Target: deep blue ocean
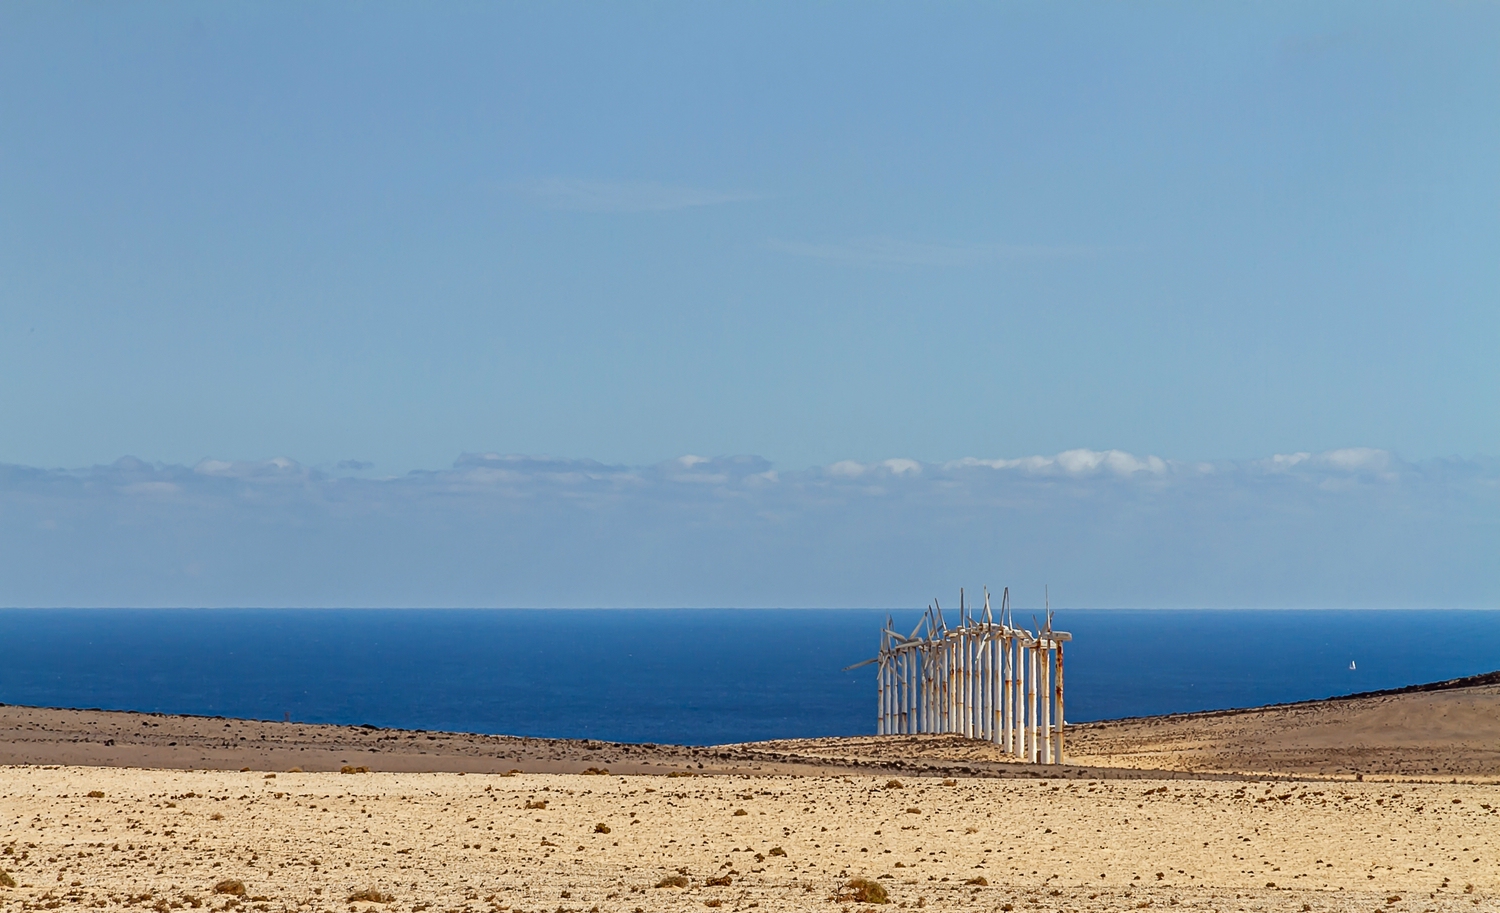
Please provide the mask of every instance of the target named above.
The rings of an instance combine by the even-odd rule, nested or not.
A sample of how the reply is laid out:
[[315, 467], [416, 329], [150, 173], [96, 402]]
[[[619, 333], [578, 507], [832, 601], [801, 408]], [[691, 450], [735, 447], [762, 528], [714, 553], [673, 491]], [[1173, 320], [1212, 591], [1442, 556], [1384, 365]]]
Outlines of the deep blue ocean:
[[[841, 670], [875, 653], [884, 610], [212, 610], [56, 609], [0, 611], [0, 703], [115, 709], [537, 736], [703, 744], [784, 737], [860, 734], [873, 731], [874, 669]], [[1458, 677], [1500, 669], [1500, 611], [1244, 611], [1058, 610], [1054, 626], [1075, 634], [1067, 652], [1067, 716], [1073, 721], [1284, 702]], [[899, 627], [912, 628], [918, 612], [895, 613]]]

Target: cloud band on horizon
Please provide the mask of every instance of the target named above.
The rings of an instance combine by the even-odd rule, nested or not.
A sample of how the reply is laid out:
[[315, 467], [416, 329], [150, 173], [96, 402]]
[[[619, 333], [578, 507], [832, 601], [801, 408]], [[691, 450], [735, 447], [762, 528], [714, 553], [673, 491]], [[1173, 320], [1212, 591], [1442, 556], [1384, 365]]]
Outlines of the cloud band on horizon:
[[1500, 600], [1492, 556], [1500, 550], [1500, 460], [1406, 461], [1382, 450], [1353, 448], [1240, 461], [1190, 462], [1088, 449], [1014, 459], [844, 461], [803, 470], [778, 470], [763, 457], [685, 457], [649, 466], [496, 454], [463, 454], [452, 467], [378, 479], [308, 468], [288, 459], [248, 462], [205, 460], [191, 467], [132, 459], [75, 471], [0, 465], [0, 603], [11, 605], [908, 606], [958, 583], [1038, 588], [1049, 582], [1064, 606], [1491, 606]]

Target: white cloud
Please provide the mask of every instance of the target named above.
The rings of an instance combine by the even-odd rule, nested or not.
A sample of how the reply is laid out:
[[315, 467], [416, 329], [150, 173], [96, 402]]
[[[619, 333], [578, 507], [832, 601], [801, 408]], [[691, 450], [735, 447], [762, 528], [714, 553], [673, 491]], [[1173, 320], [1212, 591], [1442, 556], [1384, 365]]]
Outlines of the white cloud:
[[530, 181], [511, 185], [510, 189], [548, 208], [592, 212], [643, 212], [666, 211], [759, 200], [760, 194], [743, 191], [729, 191], [654, 182], [591, 181], [553, 178]]
[[872, 474], [890, 476], [920, 475], [923, 467], [920, 462], [906, 458], [894, 458], [867, 464], [852, 460], [842, 460], [829, 465], [823, 472], [827, 475], [836, 478], [853, 479]]
[[252, 478], [285, 480], [306, 478], [311, 471], [296, 461], [283, 457], [277, 457], [272, 459], [257, 461], [228, 461], [212, 459], [203, 459], [192, 467], [192, 472], [202, 476], [229, 478]]
[[[1033, 456], [1014, 459], [986, 459], [967, 458], [945, 464], [947, 468], [985, 467], [997, 470], [1015, 470], [1032, 474], [1059, 473], [1078, 476], [1095, 474], [1103, 472], [1119, 476], [1127, 476], [1142, 472], [1160, 476], [1169, 470], [1169, 463], [1156, 456], [1139, 457], [1121, 450], [1096, 451], [1085, 449], [1072, 449], [1051, 457]], [[1193, 467], [1198, 472], [1202, 467]]]
[[856, 478], [866, 472], [866, 467], [857, 461], [849, 460], [843, 460], [831, 464], [827, 470], [830, 475], [837, 477]]
[[1076, 605], [1496, 605], [1500, 595], [1493, 557], [1500, 549], [1500, 461], [1455, 459], [1409, 463], [1383, 450], [1349, 449], [1204, 464], [1111, 450], [1075, 449], [1056, 454], [925, 463], [907, 457], [780, 471], [762, 458], [686, 456], [646, 467], [500, 453], [464, 454], [449, 468], [383, 478], [309, 468], [285, 458], [260, 461], [203, 460], [191, 467], [124, 460], [66, 472], [0, 464], [0, 600], [9, 604], [470, 605], [904, 605], [952, 583], [1053, 583]]
[[922, 465], [913, 459], [899, 458], [882, 461], [881, 465], [894, 475], [920, 474]]
[[1348, 448], [1331, 451], [1320, 456], [1331, 466], [1348, 471], [1365, 471], [1381, 473], [1387, 472], [1393, 464], [1393, 456], [1386, 451], [1368, 448]]
[[1370, 448], [1345, 448], [1317, 454], [1302, 452], [1275, 455], [1259, 464], [1271, 471], [1290, 471], [1300, 467], [1304, 469], [1315, 467], [1340, 473], [1364, 475], [1391, 479], [1395, 478], [1399, 461], [1387, 451]]

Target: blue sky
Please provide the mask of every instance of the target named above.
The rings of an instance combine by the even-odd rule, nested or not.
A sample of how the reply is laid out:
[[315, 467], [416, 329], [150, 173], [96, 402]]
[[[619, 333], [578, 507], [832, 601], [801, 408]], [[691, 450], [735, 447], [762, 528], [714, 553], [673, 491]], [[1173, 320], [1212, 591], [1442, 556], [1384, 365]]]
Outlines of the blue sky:
[[[1017, 4], [73, 4], [16, 2], [0, 7], [0, 465], [0, 541], [31, 549], [28, 565], [53, 583], [15, 584], [0, 604], [131, 603], [567, 604], [579, 599], [496, 573], [449, 592], [417, 571], [376, 591], [299, 576], [226, 500], [219, 555], [178, 560], [169, 543], [188, 516], [139, 506], [115, 487], [121, 457], [198, 480], [203, 466], [291, 461], [313, 492], [339, 478], [372, 496], [463, 468], [459, 454], [516, 454], [648, 474], [686, 455], [751, 455], [784, 480], [820, 478], [842, 462], [914, 461], [936, 492], [955, 462], [1116, 450], [1176, 467], [1211, 464], [1278, 523], [1234, 533], [1235, 497], [1183, 497], [1150, 528], [1187, 549], [1216, 517], [1225, 546], [1202, 561], [1229, 574], [1247, 550], [1277, 580], [1107, 587], [1101, 574], [1133, 552], [1088, 538], [1104, 517], [1070, 513], [1081, 477], [1028, 493], [1032, 519], [1057, 515], [1050, 553], [1092, 554], [1092, 604], [1280, 604], [1337, 602], [1342, 572], [1274, 570], [1303, 531], [1296, 504], [1339, 529], [1385, 523], [1399, 542], [1439, 516], [1453, 556], [1500, 547], [1492, 460], [1500, 451], [1500, 107], [1500, 6], [1468, 3]], [[578, 588], [593, 603], [812, 604], [907, 604], [820, 585], [812, 564], [779, 570], [781, 587], [708, 576], [694, 589], [646, 582], [677, 570], [636, 555], [641, 575]], [[1277, 456], [1371, 451], [1405, 468], [1341, 507], [1256, 481]], [[1408, 605], [1455, 586], [1450, 601], [1473, 605], [1500, 598], [1489, 560], [1409, 567], [1384, 593]], [[955, 565], [887, 542], [883, 593], [922, 593], [987, 564]], [[129, 550], [105, 528], [151, 516], [166, 556], [88, 585], [61, 582], [64, 568], [109, 566]], [[695, 561], [729, 566], [768, 533], [743, 517], [689, 513], [722, 538]], [[659, 509], [639, 500], [555, 533], [555, 553], [589, 529], [629, 530]], [[880, 522], [936, 529], [969, 509], [920, 498]], [[848, 505], [796, 534], [859, 538], [871, 517]], [[89, 508], [34, 478], [88, 480], [102, 500]], [[271, 524], [332, 523], [313, 494]], [[768, 511], [812, 509], [817, 489], [800, 482]], [[286, 585], [237, 586], [248, 567], [279, 568]], [[221, 568], [196, 587], [161, 582], [188, 566]], [[1359, 549], [1307, 540], [1341, 568]], [[1171, 491], [1203, 493], [1201, 478], [1172, 471]], [[474, 535], [501, 536], [503, 511], [470, 528]], [[833, 577], [867, 560], [850, 552]]]

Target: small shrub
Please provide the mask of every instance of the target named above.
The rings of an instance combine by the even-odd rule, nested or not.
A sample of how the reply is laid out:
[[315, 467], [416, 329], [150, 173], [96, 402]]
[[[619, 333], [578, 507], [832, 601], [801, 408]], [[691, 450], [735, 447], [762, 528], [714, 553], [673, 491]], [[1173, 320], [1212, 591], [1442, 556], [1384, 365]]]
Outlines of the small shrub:
[[988, 880], [982, 876], [976, 876], [978, 877], [971, 878], [965, 881], [965, 885], [988, 886]]
[[98, 790], [92, 790], [87, 793], [88, 798], [104, 798], [106, 794], [102, 791]]
[[340, 774], [362, 774], [371, 772], [367, 766], [355, 766], [345, 765], [340, 768]]
[[889, 779], [883, 787], [885, 789], [903, 789], [903, 784], [897, 779]]
[[214, 812], [209, 818], [214, 821], [218, 821], [223, 820], [224, 817], [222, 813]]
[[657, 888], [667, 888], [671, 887], [680, 888], [688, 888], [690, 881], [685, 875], [671, 875], [663, 877], [655, 886]]
[[585, 775], [608, 775], [609, 771], [606, 768], [590, 767], [581, 772]]
[[301, 773], [305, 771], [299, 766], [295, 766], [287, 770], [288, 773]]
[[837, 900], [845, 902], [854, 902], [874, 904], [884, 904], [889, 903], [889, 897], [886, 890], [878, 881], [864, 878], [854, 878], [845, 884], [836, 896]]
[[268, 773], [263, 776], [263, 779], [275, 779], [277, 774], [273, 773]]
[[0, 870], [0, 886], [11, 888], [16, 887], [16, 883], [13, 877], [7, 872]]
[[212, 889], [215, 894], [232, 895], [230, 896], [241, 897], [245, 896], [247, 892], [244, 884], [241, 880], [235, 879], [225, 879], [215, 884]]
[[710, 877], [705, 881], [706, 886], [725, 887], [732, 885], [732, 878], [728, 875], [722, 875], [724, 876]]
[[527, 800], [524, 807], [529, 810], [541, 810], [547, 808], [548, 800]]
[[957, 785], [957, 780], [949, 778], [943, 781], [942, 785], [946, 787], [953, 787]]
[[742, 808], [733, 811], [733, 816], [748, 816], [748, 811]]
[[717, 908], [722, 906], [722, 900], [716, 898], [705, 901], [705, 906]]
[[786, 850], [778, 846], [770, 849], [767, 853], [771, 856], [779, 856], [783, 857], [787, 856]]
[[595, 833], [606, 834], [611, 833], [611, 828], [606, 824], [601, 822], [596, 824], [593, 829]]
[[920, 808], [912, 807], [913, 808], [908, 808], [904, 811], [909, 814], [921, 814]]
[[349, 895], [348, 900], [349, 903], [363, 902], [378, 903], [389, 903], [395, 900], [393, 896], [382, 892], [375, 888], [368, 888]]

